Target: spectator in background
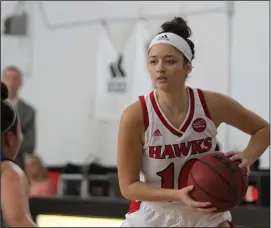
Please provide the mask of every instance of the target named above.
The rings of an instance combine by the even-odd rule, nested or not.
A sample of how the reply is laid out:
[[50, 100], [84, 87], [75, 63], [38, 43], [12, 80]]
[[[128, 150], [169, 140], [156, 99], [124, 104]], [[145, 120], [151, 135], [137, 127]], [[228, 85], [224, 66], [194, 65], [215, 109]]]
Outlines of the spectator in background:
[[[254, 180], [249, 180], [249, 182], [247, 192], [245, 197], [245, 201], [248, 203], [256, 203], [256, 201], [258, 198], [258, 193], [257, 182], [253, 181]], [[257, 159], [250, 168], [250, 170], [255, 172], [260, 171], [260, 161], [261, 160]]]
[[22, 73], [18, 67], [14, 66], [8, 66], [3, 70], [2, 75], [2, 80], [7, 86], [9, 91], [8, 100], [17, 112], [20, 118], [23, 137], [23, 141], [20, 149], [16, 159], [16, 163], [24, 170], [24, 159], [23, 157], [25, 153], [32, 154], [34, 153], [35, 145], [36, 132], [35, 131], [35, 111], [33, 107], [28, 104], [22, 99], [19, 96], [19, 90], [22, 85], [23, 78], [22, 77]]
[[40, 158], [37, 156], [29, 154], [25, 154], [25, 163], [26, 173], [30, 182], [30, 191], [29, 195], [32, 196], [52, 196], [57, 194], [57, 191], [56, 186], [49, 177], [47, 168], [44, 166]]

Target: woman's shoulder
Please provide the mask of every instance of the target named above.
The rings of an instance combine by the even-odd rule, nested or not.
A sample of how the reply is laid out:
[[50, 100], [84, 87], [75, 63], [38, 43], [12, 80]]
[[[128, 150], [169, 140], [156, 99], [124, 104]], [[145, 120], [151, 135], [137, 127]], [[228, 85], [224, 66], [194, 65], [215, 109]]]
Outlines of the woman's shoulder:
[[138, 100], [125, 108], [122, 113], [121, 117], [121, 121], [124, 122], [128, 121], [129, 122], [139, 124], [137, 123], [142, 123], [143, 117], [143, 111], [142, 106], [140, 101]]

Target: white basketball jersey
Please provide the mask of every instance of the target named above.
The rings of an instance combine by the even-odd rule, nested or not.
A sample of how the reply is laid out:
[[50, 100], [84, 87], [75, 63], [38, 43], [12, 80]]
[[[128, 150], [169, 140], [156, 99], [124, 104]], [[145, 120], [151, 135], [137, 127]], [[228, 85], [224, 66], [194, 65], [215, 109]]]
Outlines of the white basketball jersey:
[[[163, 188], [176, 189], [180, 189], [186, 186], [189, 173], [192, 165], [195, 160], [215, 150], [217, 130], [215, 125], [212, 120], [205, 101], [203, 93], [200, 89], [193, 89], [188, 87], [186, 88], [189, 99], [189, 106], [187, 114], [182, 124], [177, 130], [167, 119], [160, 108], [154, 91], [147, 95], [139, 97], [143, 109], [145, 130], [145, 141], [143, 159], [140, 180], [149, 184]], [[143, 226], [152, 227], [156, 226], [173, 227], [216, 227], [221, 223], [225, 221], [231, 221], [231, 216], [229, 212], [207, 214], [193, 211], [192, 209], [184, 205], [180, 201], [174, 202], [144, 202], [136, 200], [131, 200], [130, 208], [123, 226], [138, 227]], [[166, 210], [159, 210], [162, 208]]]
[[144, 115], [145, 133], [145, 140], [143, 160], [143, 164], [141, 172], [141, 181], [160, 187], [173, 189], [179, 189], [187, 185], [187, 179], [192, 159], [197, 159], [215, 150], [217, 130], [215, 125], [212, 121], [206, 105], [202, 91], [199, 89], [194, 89], [187, 87], [187, 92], [189, 96], [189, 107], [187, 115], [180, 127], [177, 130], [167, 119], [160, 108], [154, 91], [147, 95], [140, 97]]

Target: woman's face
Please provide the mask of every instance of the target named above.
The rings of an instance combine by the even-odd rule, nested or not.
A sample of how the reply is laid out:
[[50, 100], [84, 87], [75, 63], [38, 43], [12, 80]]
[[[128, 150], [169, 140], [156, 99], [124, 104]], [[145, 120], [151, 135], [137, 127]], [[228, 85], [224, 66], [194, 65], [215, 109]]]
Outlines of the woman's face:
[[5, 151], [8, 155], [14, 159], [17, 155], [21, 145], [22, 141], [22, 133], [21, 129], [20, 120], [18, 119], [17, 127], [17, 131], [15, 135], [12, 131], [7, 132], [5, 136], [3, 138], [4, 145], [5, 149]]
[[182, 54], [172, 46], [168, 44], [156, 44], [149, 49], [148, 58], [148, 70], [151, 76], [152, 81], [156, 88], [164, 90], [171, 90], [175, 88], [179, 88], [184, 85], [185, 80], [187, 76], [192, 70], [191, 64], [186, 62]]
[[31, 157], [26, 156], [25, 163], [25, 167], [27, 175], [30, 179], [32, 179], [39, 176], [41, 170], [41, 166], [39, 162], [35, 159]]

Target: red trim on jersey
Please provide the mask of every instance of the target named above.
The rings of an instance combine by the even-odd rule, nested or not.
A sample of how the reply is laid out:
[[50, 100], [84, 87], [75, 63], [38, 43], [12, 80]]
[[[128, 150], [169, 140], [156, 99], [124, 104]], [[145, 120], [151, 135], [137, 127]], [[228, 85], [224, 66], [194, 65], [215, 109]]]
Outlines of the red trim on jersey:
[[149, 125], [149, 120], [148, 111], [146, 103], [145, 98], [144, 96], [139, 96], [139, 100], [140, 100], [143, 112], [144, 124], [145, 131], [148, 129]]
[[130, 207], [128, 213], [129, 214], [133, 213], [139, 210], [140, 209], [141, 201], [138, 201], [132, 200], [130, 204]]
[[197, 89], [200, 101], [203, 108], [204, 112], [207, 118], [208, 117], [211, 121], [212, 119], [206, 103], [203, 92], [201, 89]]
[[194, 115], [195, 107], [195, 102], [193, 90], [191, 88], [187, 87], [188, 88], [188, 92], [190, 103], [188, 112], [188, 116], [183, 123], [180, 130], [178, 131], [172, 127], [164, 117], [159, 108], [157, 103], [155, 99], [154, 91], [153, 90], [150, 94], [150, 99], [153, 107], [156, 113], [161, 121], [168, 130], [173, 134], [179, 137], [181, 137], [183, 134], [187, 129], [191, 123], [192, 120]]
[[189, 87], [187, 87], [188, 89], [190, 100], [190, 110], [189, 115], [186, 121], [181, 128], [181, 131], [184, 133], [187, 129], [191, 123], [192, 120], [194, 115], [195, 109], [195, 99], [193, 90]]

